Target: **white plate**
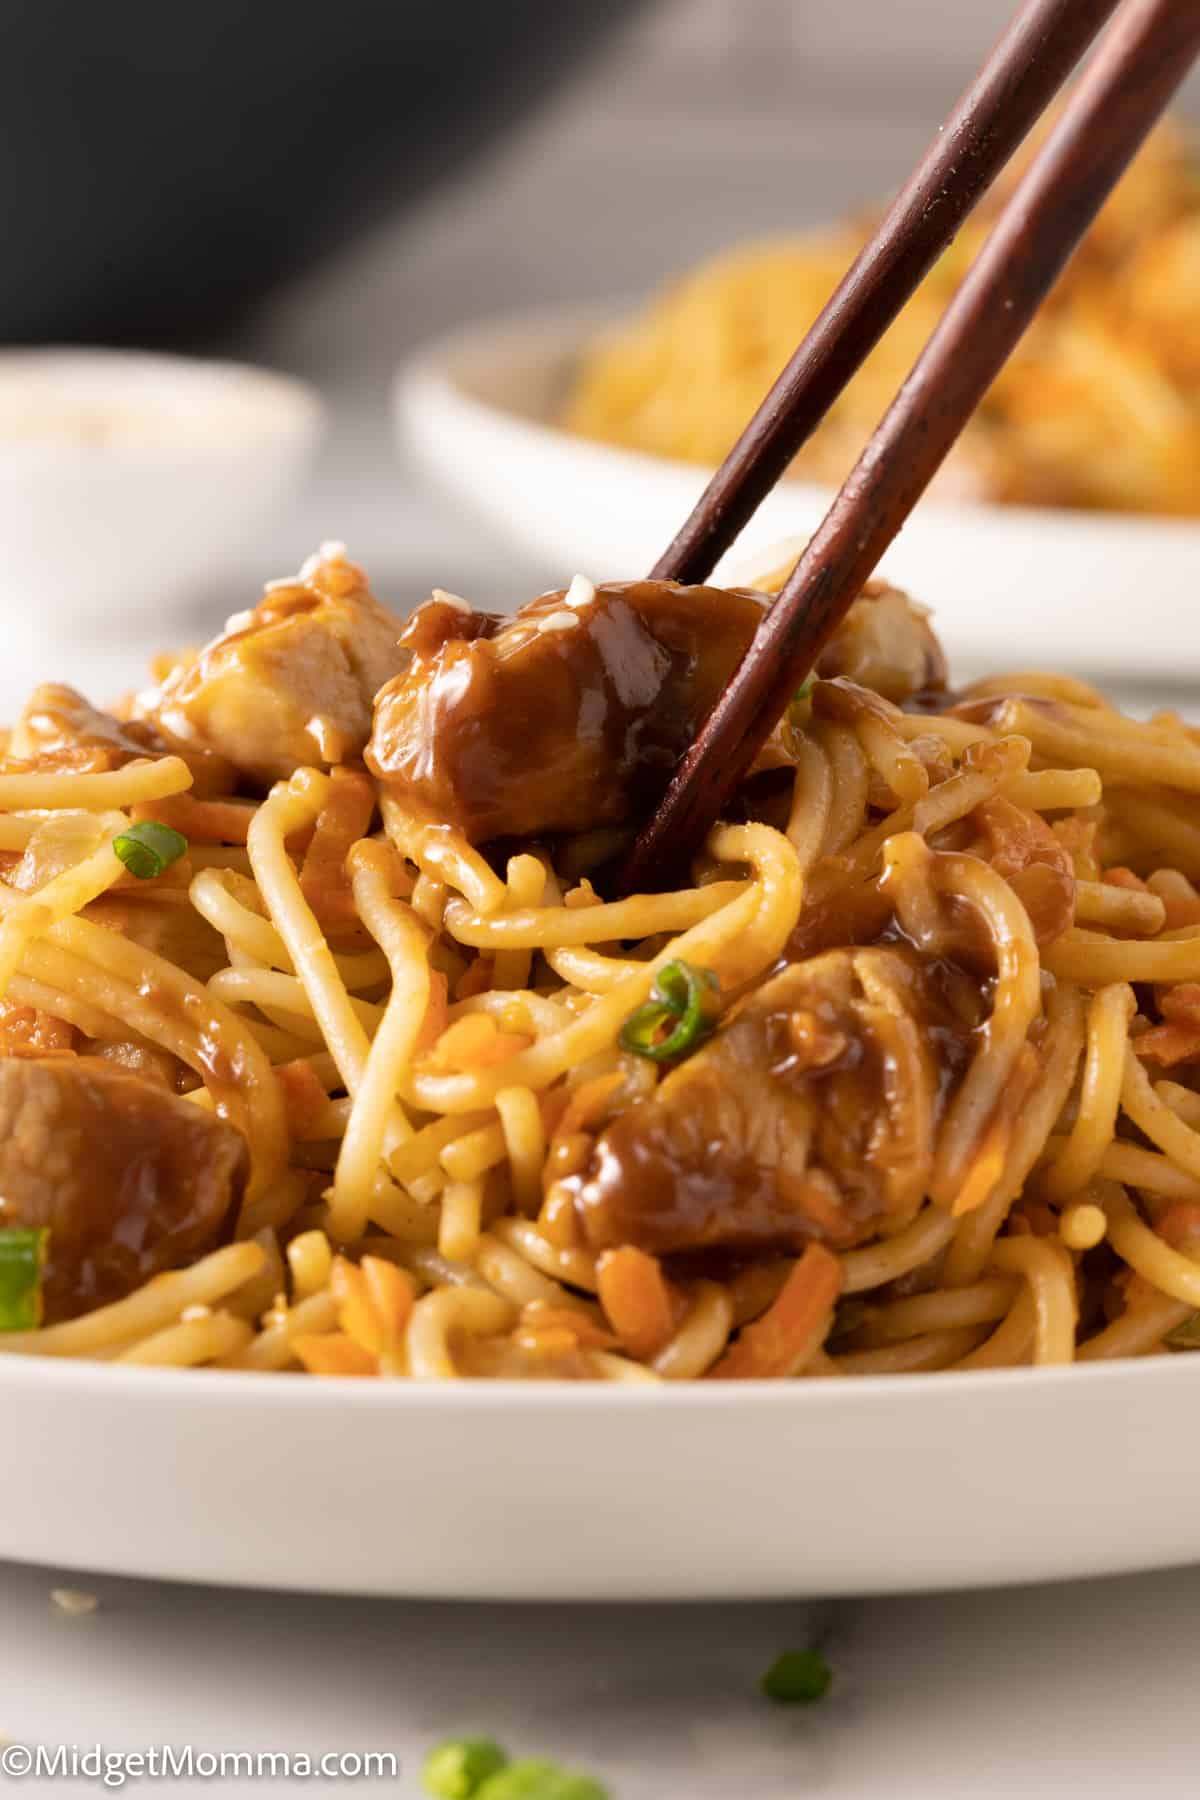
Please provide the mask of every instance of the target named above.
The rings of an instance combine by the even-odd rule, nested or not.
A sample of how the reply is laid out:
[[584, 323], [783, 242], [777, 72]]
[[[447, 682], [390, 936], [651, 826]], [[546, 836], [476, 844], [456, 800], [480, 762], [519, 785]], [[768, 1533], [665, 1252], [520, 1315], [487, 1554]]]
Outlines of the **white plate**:
[[[398, 431], [429, 477], [557, 579], [578, 569], [594, 578], [633, 578], [647, 571], [687, 514], [710, 473], [693, 465], [605, 446], [564, 432], [552, 423], [580, 348], [603, 320], [594, 312], [561, 311], [478, 325], [426, 347], [399, 370], [394, 395]], [[885, 559], [884, 571], [936, 609], [939, 628], [955, 662], [973, 667], [1055, 665], [1115, 678], [1185, 678], [1200, 672], [1200, 639], [1195, 612], [1200, 573], [1200, 522], [937, 502], [922, 504]], [[769, 497], [726, 564], [733, 567], [779, 538], [808, 533], [823, 515], [833, 490], [785, 482]]]
[[418, 1386], [205, 1372], [148, 1371], [0, 1356], [0, 1408], [7, 1450], [0, 1513], [0, 1556], [81, 1569], [277, 1588], [483, 1599], [619, 1600], [795, 1596], [947, 1588], [1109, 1574], [1200, 1560], [1200, 1439], [1191, 1424], [1200, 1400], [1200, 1358], [1178, 1356], [1075, 1369], [627, 1390], [566, 1384]]

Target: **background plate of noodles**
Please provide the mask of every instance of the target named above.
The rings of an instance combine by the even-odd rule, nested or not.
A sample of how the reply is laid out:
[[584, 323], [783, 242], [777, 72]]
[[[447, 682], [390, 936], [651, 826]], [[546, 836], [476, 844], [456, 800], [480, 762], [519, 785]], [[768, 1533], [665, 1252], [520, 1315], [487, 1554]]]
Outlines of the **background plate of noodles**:
[[[1200, 554], [1200, 191], [1187, 139], [1168, 123], [1125, 179], [889, 557], [887, 570], [934, 605], [951, 650], [977, 664], [1008, 644], [1099, 672], [1161, 674], [1200, 654], [1189, 611]], [[868, 223], [860, 219], [808, 234], [732, 247], [677, 278], [652, 300], [477, 325], [431, 347], [402, 369], [396, 392], [400, 429], [432, 476], [525, 551], [557, 568], [566, 557], [632, 576], [650, 567], [864, 240]], [[759, 514], [747, 541], [754, 545], [812, 530], [954, 291], [988, 228], [987, 206], [941, 260]], [[1126, 631], [1127, 608], [1136, 600], [1139, 632]]]
[[0, 765], [0, 1389], [10, 1450], [0, 1554], [65, 1566], [282, 1587], [523, 1599], [753, 1596], [951, 1586], [1104, 1573], [1194, 1560], [1200, 1241], [1200, 734], [1171, 712], [1137, 722], [1078, 677], [1023, 668], [954, 688], [926, 609], [879, 582], [856, 601], [701, 853], [654, 892], [614, 899], [606, 870], [744, 650], [788, 563], [750, 590], [574, 580], [501, 619], [439, 589], [405, 621], [383, 606], [340, 544], [328, 544], [200, 650], [161, 659], [152, 686], [103, 712], [61, 685], [39, 687], [7, 736]]

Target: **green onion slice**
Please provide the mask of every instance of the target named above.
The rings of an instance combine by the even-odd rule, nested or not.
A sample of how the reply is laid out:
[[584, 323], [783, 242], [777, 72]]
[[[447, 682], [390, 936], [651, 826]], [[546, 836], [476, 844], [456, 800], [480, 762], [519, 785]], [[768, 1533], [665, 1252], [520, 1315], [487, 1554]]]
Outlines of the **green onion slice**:
[[549, 1760], [530, 1758], [514, 1761], [503, 1770], [485, 1781], [475, 1792], [471, 1800], [609, 1800], [608, 1790], [588, 1776], [577, 1773]]
[[49, 1235], [48, 1229], [0, 1228], [0, 1331], [16, 1331], [38, 1328], [42, 1319], [42, 1298], [41, 1283]]
[[128, 831], [120, 834], [113, 841], [113, 850], [126, 869], [139, 880], [150, 880], [162, 875], [166, 869], [187, 853], [188, 840], [176, 830], [158, 821], [147, 820], [132, 825]]
[[421, 1776], [424, 1790], [436, 1800], [473, 1800], [482, 1785], [506, 1766], [507, 1758], [499, 1743], [488, 1737], [464, 1737], [449, 1739], [434, 1747], [424, 1759]]
[[801, 703], [810, 697], [817, 678], [815, 672], [810, 672], [793, 696], [793, 704]]
[[620, 1031], [618, 1041], [623, 1049], [658, 1062], [666, 1062], [689, 1054], [695, 1050], [713, 1028], [711, 1001], [719, 985], [714, 972], [677, 959], [665, 964], [656, 978], [649, 1000], [631, 1014]]
[[823, 1698], [831, 1684], [833, 1672], [822, 1653], [815, 1647], [782, 1654], [763, 1677], [760, 1684], [764, 1694], [773, 1701], [783, 1704], [811, 1704]]

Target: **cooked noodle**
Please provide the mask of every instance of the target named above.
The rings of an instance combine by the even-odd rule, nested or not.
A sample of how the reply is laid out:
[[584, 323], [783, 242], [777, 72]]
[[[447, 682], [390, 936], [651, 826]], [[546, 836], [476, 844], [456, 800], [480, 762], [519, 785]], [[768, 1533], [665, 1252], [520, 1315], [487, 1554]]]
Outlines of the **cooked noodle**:
[[[908, 710], [847, 680], [820, 679], [772, 740], [772, 756], [687, 874], [664, 892], [606, 899], [578, 869], [621, 835], [548, 834], [491, 858], [451, 820], [427, 820], [355, 760], [353, 792], [325, 768], [301, 766], [250, 803], [239, 771], [208, 768], [206, 792], [190, 794], [196, 765], [167, 747], [106, 768], [11, 754], [0, 776], [0, 981], [7, 1056], [162, 1061], [195, 1122], [227, 1120], [249, 1147], [249, 1174], [215, 1247], [39, 1328], [0, 1333], [0, 1350], [151, 1364], [440, 1380], [467, 1376], [638, 1381], [975, 1369], [1159, 1353], [1200, 1309], [1200, 898], [1193, 884], [1200, 736], [1173, 717], [1130, 721], [1084, 684], [1027, 672]], [[588, 1238], [579, 1207], [620, 1122], [650, 1117], [709, 1052], [671, 1068], [641, 1054], [626, 1028], [678, 967], [705, 972], [710, 1044], [720, 1046], [783, 969], [818, 983], [847, 968], [865, 1037], [856, 1046], [832, 1001], [790, 1001], [788, 1051], [860, 1084], [835, 1102], [816, 1086], [788, 1129], [813, 1220], [791, 1244], [717, 1241], [683, 1250]], [[188, 858], [154, 882], [133, 881], [112, 846], [137, 818], [188, 818]], [[719, 1162], [730, 1103], [754, 1140], [759, 1072], [747, 1064], [702, 1120]], [[866, 1227], [867, 1181], [838, 1161], [838, 1132], [887, 1183], [921, 1171]], [[241, 830], [249, 858], [221, 861], [221, 836]]]

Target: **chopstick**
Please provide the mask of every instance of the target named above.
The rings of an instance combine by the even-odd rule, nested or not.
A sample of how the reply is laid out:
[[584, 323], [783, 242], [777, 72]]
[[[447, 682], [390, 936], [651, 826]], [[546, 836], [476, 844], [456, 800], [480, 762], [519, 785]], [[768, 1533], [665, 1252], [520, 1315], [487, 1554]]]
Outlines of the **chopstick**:
[[656, 868], [666, 873], [699, 843], [729, 800], [825, 642], [898, 532], [1102, 205], [1200, 51], [1200, 0], [1126, 0], [1047, 141], [1018, 187], [918, 360], [756, 633], [748, 652], [687, 753], [655, 814], [638, 839], [618, 879], [626, 891], [648, 884]]
[[739, 534], [1008, 161], [1114, 11], [1118, 0], [1026, 0], [944, 123], [868, 244], [859, 254], [667, 550], [651, 570], [651, 578], [703, 583]]

